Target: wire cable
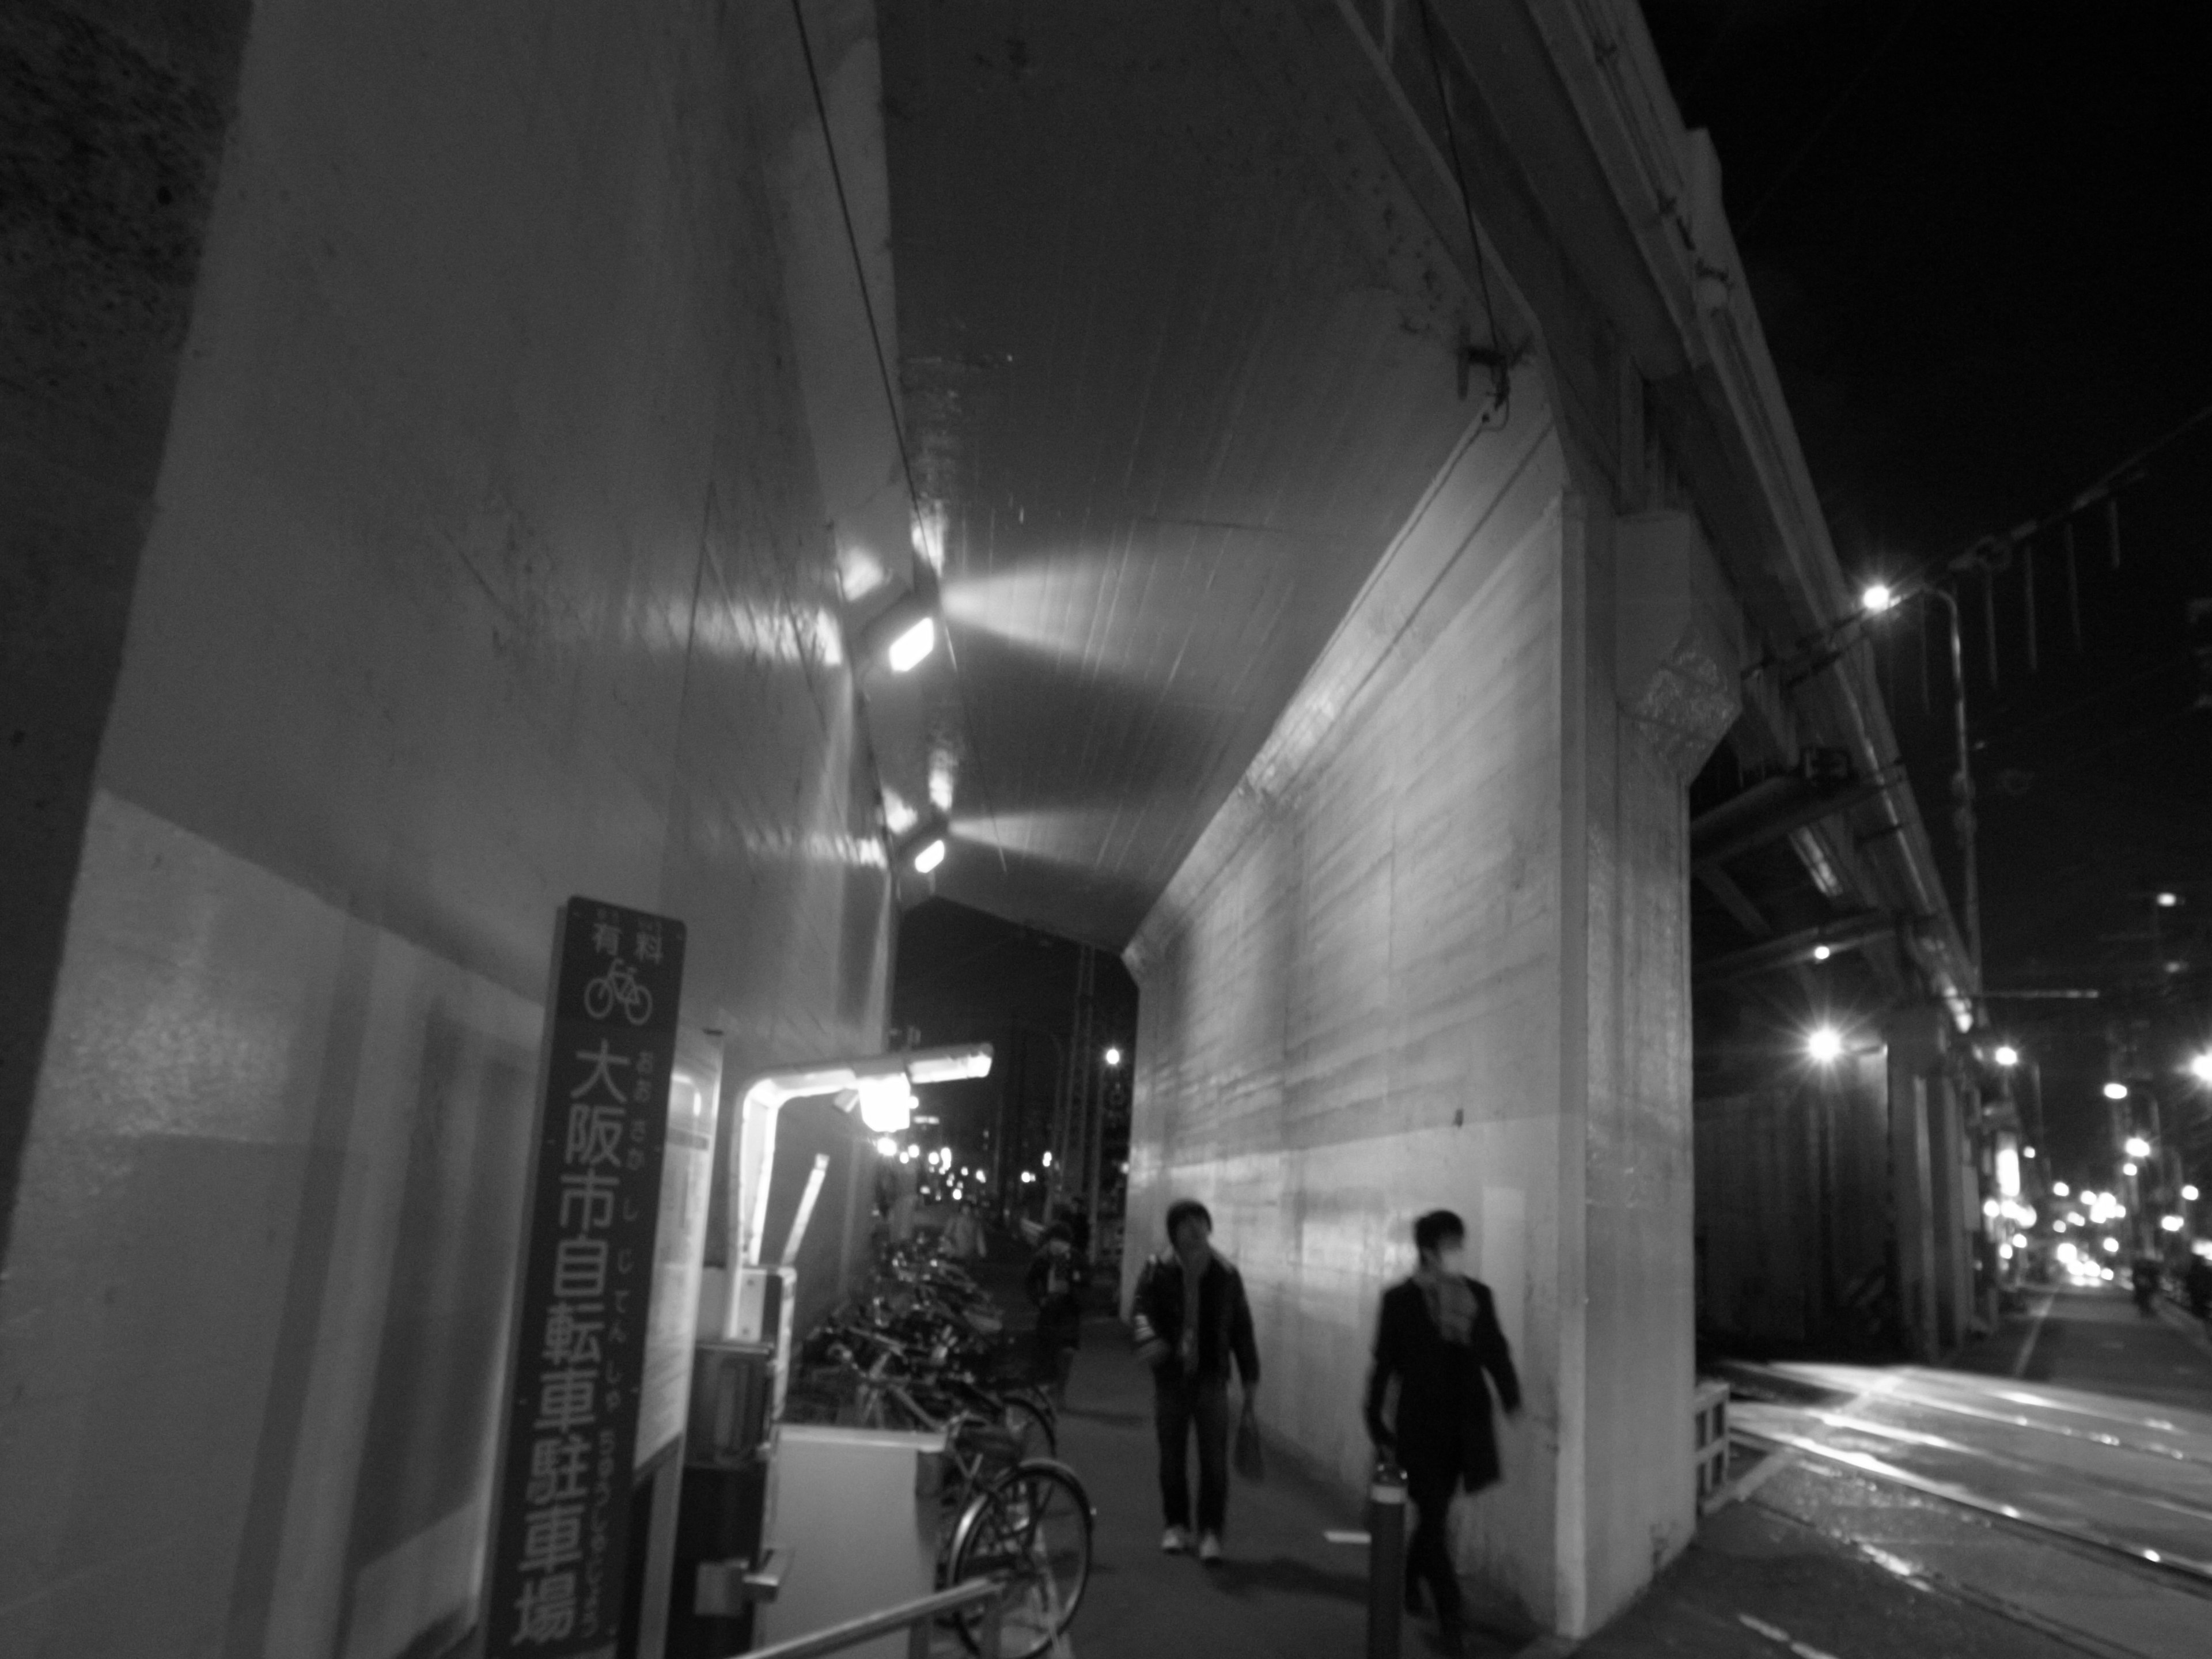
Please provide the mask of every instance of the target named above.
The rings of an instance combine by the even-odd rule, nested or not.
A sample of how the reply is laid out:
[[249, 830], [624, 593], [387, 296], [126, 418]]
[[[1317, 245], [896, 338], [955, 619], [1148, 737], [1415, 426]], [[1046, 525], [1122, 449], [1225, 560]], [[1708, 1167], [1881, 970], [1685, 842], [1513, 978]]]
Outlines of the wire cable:
[[1500, 335], [1487, 279], [1487, 266], [1472, 204], [1436, 36], [1433, 0], [1419, 0], [1425, 46], [1445, 132], [1452, 169], [1470, 240], [1479, 290], [1490, 338], [1490, 349], [1499, 358], [1494, 370], [1493, 395], [1502, 428], [1510, 414], [1510, 372], [1504, 362], [1504, 343]]

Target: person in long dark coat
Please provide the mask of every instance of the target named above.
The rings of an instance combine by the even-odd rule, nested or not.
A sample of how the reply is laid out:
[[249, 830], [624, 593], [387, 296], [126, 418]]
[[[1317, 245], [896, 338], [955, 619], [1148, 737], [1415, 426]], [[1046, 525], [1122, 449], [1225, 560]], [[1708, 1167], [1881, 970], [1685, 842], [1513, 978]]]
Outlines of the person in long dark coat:
[[[1450, 1558], [1448, 1524], [1450, 1503], [1457, 1490], [1479, 1491], [1499, 1480], [1500, 1467], [1486, 1371], [1504, 1411], [1516, 1413], [1521, 1403], [1517, 1376], [1487, 1287], [1462, 1273], [1466, 1228], [1458, 1215], [1441, 1209], [1419, 1217], [1413, 1231], [1420, 1264], [1413, 1276], [1386, 1291], [1364, 1410], [1369, 1432], [1380, 1452], [1394, 1457], [1404, 1472], [1418, 1523], [1405, 1559], [1407, 1610], [1418, 1613], [1421, 1583], [1429, 1587], [1448, 1652], [1456, 1650], [1464, 1639], [1462, 1595]], [[1394, 1411], [1389, 1399], [1396, 1384]]]

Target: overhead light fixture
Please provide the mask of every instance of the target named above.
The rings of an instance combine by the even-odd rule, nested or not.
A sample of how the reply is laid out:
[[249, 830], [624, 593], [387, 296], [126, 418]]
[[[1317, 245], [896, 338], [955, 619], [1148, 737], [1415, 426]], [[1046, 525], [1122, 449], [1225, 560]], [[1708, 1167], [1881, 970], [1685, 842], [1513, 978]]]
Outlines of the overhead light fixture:
[[915, 667], [933, 653], [937, 642], [937, 624], [933, 617], [925, 615], [913, 621], [890, 641], [885, 653], [886, 665], [896, 673], [905, 673]]
[[2139, 1136], [2130, 1136], [2124, 1142], [2124, 1150], [2130, 1158], [2143, 1158], [2149, 1157], [2151, 1148], [2147, 1139]]
[[2124, 1176], [2130, 1177], [2136, 1176], [2138, 1172], [2138, 1166], [2133, 1160], [2123, 1164], [2122, 1171]]
[[2185, 1201], [2194, 1202], [2198, 1199], [2200, 1190], [2193, 1184], [2185, 1184], [2180, 1190], [2180, 1195]]
[[2029, 1160], [2037, 1158], [2037, 1149], [2033, 1146], [2024, 1146], [2022, 1150], [2022, 1156]]
[[879, 1156], [888, 1158], [896, 1158], [900, 1150], [898, 1141], [890, 1134], [880, 1135], [876, 1142], [876, 1149]]
[[1807, 1038], [1807, 1049], [1812, 1060], [1823, 1064], [1830, 1063], [1840, 1057], [1844, 1045], [1840, 1033], [1832, 1026], [1823, 1025], [1812, 1031]]
[[894, 843], [893, 860], [896, 866], [918, 875], [928, 876], [945, 862], [949, 848], [949, 824], [942, 812], [932, 811], [899, 836]]
[[2002, 1067], [2010, 1067], [2018, 1064], [2020, 1058], [2018, 1049], [2008, 1044], [2001, 1044], [1995, 1049], [1994, 1057], [1996, 1063]]
[[2155, 902], [2158, 907], [2163, 908], [2176, 908], [2181, 902], [2179, 895], [2173, 892], [2162, 890], [2157, 893]]
[[1103, 1051], [1103, 1060], [1107, 1068], [1117, 1068], [1121, 1066], [1123, 1057], [1121, 1049], [1117, 1046], [1109, 1046]]
[[1826, 962], [1833, 954], [1832, 948], [1826, 944], [1818, 944], [1812, 950], [1812, 958], [1816, 962]]
[[2161, 1218], [2160, 1224], [2161, 1230], [2169, 1232], [2179, 1232], [2184, 1225], [2183, 1217], [2174, 1214], [2169, 1214]]
[[2190, 1062], [2190, 1070], [2199, 1081], [2212, 1083], [2212, 1052], [2199, 1054], [2192, 1057]]
[[1893, 608], [1898, 601], [1898, 595], [1888, 585], [1881, 583], [1874, 583], [1863, 589], [1861, 598], [1863, 607], [1870, 615], [1880, 615]]
[[2130, 1092], [2127, 1085], [2113, 1080], [2104, 1085], [2102, 1091], [2106, 1099], [2115, 1101], [2126, 1100]]
[[2070, 1188], [2067, 1183], [2062, 1181], [2056, 1181], [2051, 1183], [2051, 1192], [2056, 1196], [2063, 1198], [2070, 1196]]

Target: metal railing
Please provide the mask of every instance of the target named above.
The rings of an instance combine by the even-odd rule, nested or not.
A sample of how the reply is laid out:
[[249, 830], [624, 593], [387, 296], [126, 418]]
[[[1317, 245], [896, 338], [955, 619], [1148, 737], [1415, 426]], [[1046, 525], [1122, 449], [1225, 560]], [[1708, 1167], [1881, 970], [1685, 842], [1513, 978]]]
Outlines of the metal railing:
[[905, 1628], [908, 1633], [908, 1659], [928, 1659], [933, 1626], [939, 1617], [988, 1603], [992, 1604], [975, 1634], [977, 1659], [999, 1659], [1000, 1607], [1008, 1585], [1003, 1578], [988, 1577], [968, 1581], [939, 1592], [738, 1656], [731, 1659], [808, 1659], [843, 1651], [872, 1638]]

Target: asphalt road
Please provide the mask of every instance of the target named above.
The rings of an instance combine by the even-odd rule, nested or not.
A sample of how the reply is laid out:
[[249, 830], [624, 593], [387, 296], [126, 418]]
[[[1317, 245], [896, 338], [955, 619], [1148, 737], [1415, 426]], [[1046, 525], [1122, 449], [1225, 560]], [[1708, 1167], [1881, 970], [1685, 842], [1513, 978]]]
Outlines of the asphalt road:
[[2146, 1318], [2121, 1290], [2047, 1291], [1954, 1369], [1793, 1364], [1767, 1369], [1773, 1400], [1733, 1404], [1732, 1429], [1783, 1452], [1765, 1471], [1754, 1500], [1858, 1547], [1871, 1559], [1909, 1577], [1916, 1575], [2094, 1652], [2200, 1659], [2212, 1643], [2212, 1351], [2192, 1323], [2170, 1309]]

